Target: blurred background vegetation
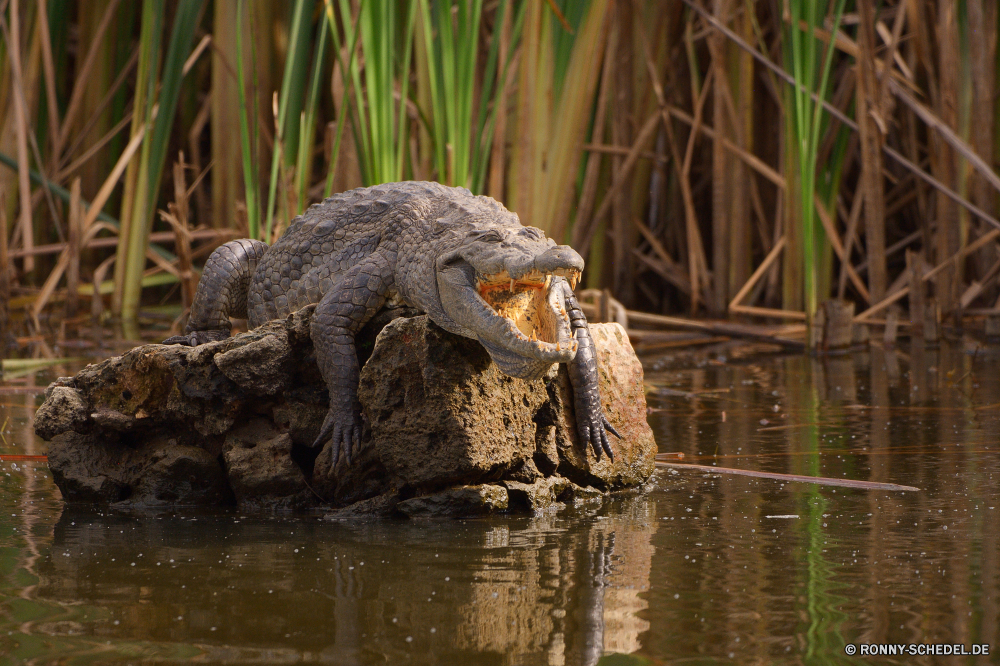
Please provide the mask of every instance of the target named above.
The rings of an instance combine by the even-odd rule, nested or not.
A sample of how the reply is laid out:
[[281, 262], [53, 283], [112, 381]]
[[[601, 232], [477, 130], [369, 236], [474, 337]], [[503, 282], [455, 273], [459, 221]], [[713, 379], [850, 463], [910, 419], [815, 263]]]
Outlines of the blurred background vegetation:
[[401, 179], [433, 179], [494, 197], [557, 240], [570, 243], [588, 260], [584, 283], [634, 310], [803, 322], [829, 297], [850, 299], [861, 321], [878, 322], [888, 306], [924, 285], [948, 317], [988, 314], [1000, 307], [996, 159], [1000, 145], [996, 100], [997, 0], [291, 0], [0, 0], [0, 309], [36, 325], [53, 315], [70, 322], [109, 312], [127, 322], [157, 305], [176, 315], [191, 300], [200, 265], [215, 246], [234, 237], [276, 238], [296, 214], [335, 191]]

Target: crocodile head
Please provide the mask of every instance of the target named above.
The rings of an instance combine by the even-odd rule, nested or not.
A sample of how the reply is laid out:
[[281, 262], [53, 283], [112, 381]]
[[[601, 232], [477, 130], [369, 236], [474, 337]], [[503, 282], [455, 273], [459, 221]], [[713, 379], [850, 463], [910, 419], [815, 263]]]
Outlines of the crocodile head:
[[437, 257], [436, 267], [438, 291], [441, 305], [448, 317], [461, 328], [462, 334], [479, 340], [502, 371], [510, 376], [529, 379], [541, 377], [553, 363], [572, 361], [577, 348], [565, 306], [565, 290], [576, 284], [584, 266], [583, 258], [570, 247], [557, 245], [537, 228], [514, 225], [469, 231], [457, 245]]

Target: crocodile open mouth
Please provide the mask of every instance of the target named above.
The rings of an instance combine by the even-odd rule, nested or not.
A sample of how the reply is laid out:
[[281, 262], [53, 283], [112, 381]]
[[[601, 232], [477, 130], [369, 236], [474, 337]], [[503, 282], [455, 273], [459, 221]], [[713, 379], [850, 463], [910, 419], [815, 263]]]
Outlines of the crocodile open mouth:
[[560, 340], [569, 328], [569, 316], [561, 299], [551, 299], [551, 288], [553, 276], [565, 277], [573, 288], [579, 279], [580, 272], [572, 269], [558, 269], [549, 274], [535, 270], [513, 279], [507, 271], [485, 276], [477, 276], [476, 286], [480, 296], [498, 314], [512, 323], [517, 336], [528, 341], [540, 349], [560, 351], [567, 344], [575, 346], [575, 341]]

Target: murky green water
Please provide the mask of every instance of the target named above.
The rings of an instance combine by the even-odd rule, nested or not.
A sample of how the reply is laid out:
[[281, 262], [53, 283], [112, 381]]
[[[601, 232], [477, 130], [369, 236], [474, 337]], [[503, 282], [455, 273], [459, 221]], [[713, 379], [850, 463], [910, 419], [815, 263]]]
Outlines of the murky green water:
[[[906, 484], [923, 489], [912, 493], [860, 490], [690, 472], [659, 471], [656, 490], [644, 496], [574, 507], [536, 517], [436, 522], [329, 523], [314, 515], [247, 515], [225, 510], [129, 514], [64, 508], [44, 463], [5, 460], [0, 483], [0, 663], [459, 664], [651, 664], [1000, 663], [1000, 353], [966, 344], [937, 349], [861, 353], [818, 360], [799, 356], [760, 356], [730, 346], [691, 356], [648, 358], [649, 416], [662, 452], [685, 452], [685, 462]], [[1, 454], [44, 454], [46, 444], [32, 435], [32, 412], [42, 399], [35, 390], [64, 369], [0, 383]], [[847, 657], [845, 644], [989, 644], [986, 657]]]

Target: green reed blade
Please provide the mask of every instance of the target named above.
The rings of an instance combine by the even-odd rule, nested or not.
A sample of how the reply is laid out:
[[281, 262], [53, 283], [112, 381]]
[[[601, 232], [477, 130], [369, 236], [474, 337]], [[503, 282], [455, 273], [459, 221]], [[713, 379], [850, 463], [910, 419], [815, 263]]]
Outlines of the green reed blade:
[[289, 47], [285, 65], [281, 91], [278, 100], [278, 117], [276, 123], [275, 145], [272, 155], [265, 228], [265, 242], [271, 243], [274, 216], [277, 199], [277, 188], [279, 177], [279, 166], [281, 161], [287, 125], [286, 120], [290, 102], [293, 80], [301, 76], [298, 60], [295, 55], [298, 51], [300, 41], [304, 39], [303, 18], [306, 0], [296, 0], [291, 24], [292, 28], [289, 38]]
[[[159, 36], [164, 14], [164, 0], [146, 0], [144, 7], [144, 26], [149, 19], [152, 35], [147, 64], [154, 64], [154, 74], [148, 77], [146, 94], [147, 116], [153, 123], [151, 133], [144, 139], [136, 191], [128, 233], [126, 259], [122, 285], [121, 315], [125, 320], [134, 321], [137, 316], [142, 287], [141, 280], [145, 265], [145, 255], [153, 222], [156, 201], [183, 77], [183, 65], [190, 54], [203, 0], [179, 0], [169, 43], [160, 78], [160, 95], [156, 98], [155, 54], [159, 53]], [[152, 120], [154, 101], [158, 108], [155, 120]]]
[[300, 131], [298, 157], [296, 165], [296, 170], [298, 201], [299, 208], [297, 213], [301, 213], [307, 206], [306, 199], [312, 172], [312, 149], [315, 136], [318, 105], [320, 96], [319, 86], [324, 68], [324, 55], [326, 50], [327, 32], [325, 21], [321, 18], [317, 26], [317, 37], [314, 41], [316, 45], [313, 57], [313, 69], [306, 106], [302, 116], [302, 127]]
[[[354, 57], [359, 30], [357, 26], [352, 27], [349, 42], [349, 56], [347, 64], [343, 63], [340, 52], [341, 46], [336, 27], [332, 4], [332, 0], [324, 0], [324, 12], [327, 24], [334, 41], [335, 56], [340, 66], [344, 85], [344, 89], [340, 102], [341, 116], [338, 120], [337, 132], [331, 152], [330, 161], [324, 193], [324, 197], [331, 197], [334, 177], [345, 124], [344, 114], [355, 115], [348, 105], [348, 99], [353, 87], [353, 79], [348, 77], [348, 70], [354, 66]], [[357, 143], [357, 131], [355, 123], [353, 131]], [[361, 6], [365, 5], [365, 0], [361, 0]], [[347, 25], [351, 25], [350, 20], [345, 25], [345, 31]]]
[[[260, 195], [256, 175], [257, 171], [251, 144], [248, 103], [253, 104], [252, 100], [248, 101], [243, 53], [243, 17], [246, 11], [245, 6], [245, 0], [238, 0], [236, 35], [236, 47], [237, 55], [236, 59], [238, 92], [239, 96], [239, 117], [242, 160], [248, 223], [249, 236], [254, 239], [259, 239], [260, 214], [258, 206]], [[250, 108], [255, 111], [255, 105]]]

